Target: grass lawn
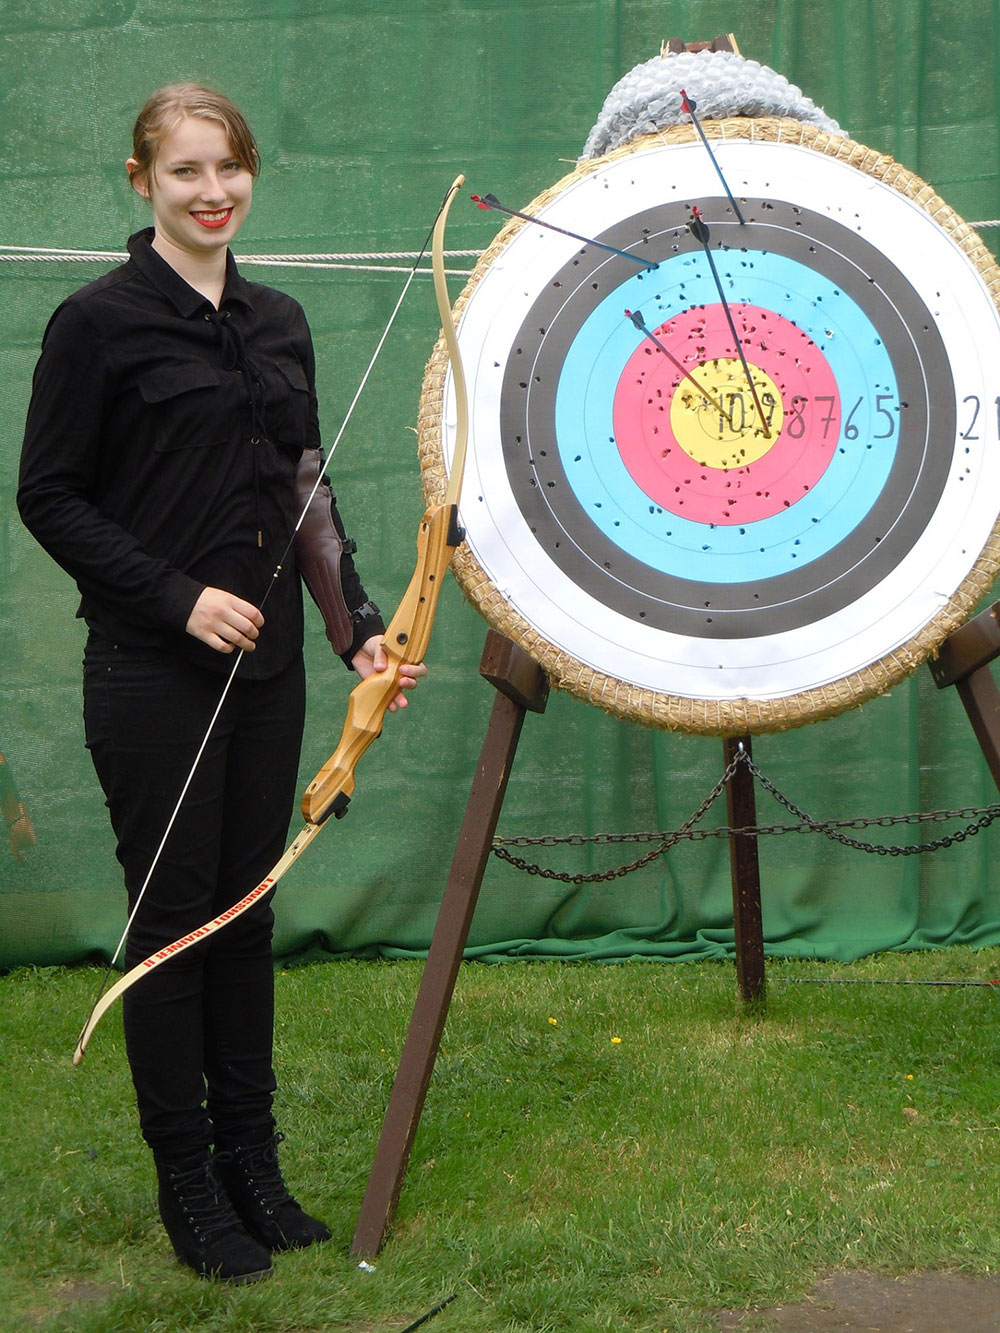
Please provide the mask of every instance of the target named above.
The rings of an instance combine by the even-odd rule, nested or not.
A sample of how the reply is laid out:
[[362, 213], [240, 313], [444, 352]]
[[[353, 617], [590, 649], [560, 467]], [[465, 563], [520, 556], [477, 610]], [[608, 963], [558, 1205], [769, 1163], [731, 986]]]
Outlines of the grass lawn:
[[286, 1175], [304, 1204], [329, 1221], [335, 1240], [313, 1251], [277, 1257], [273, 1280], [238, 1290], [199, 1280], [176, 1263], [156, 1217], [152, 1164], [137, 1134], [118, 1012], [103, 1022], [80, 1069], [70, 1063], [75, 1041], [101, 978], [93, 969], [18, 971], [0, 980], [0, 1234], [4, 1298], [0, 1329], [95, 1333], [403, 1330], [453, 1294], [456, 1298], [421, 1326], [431, 1333], [710, 1332], [720, 1307], [754, 1307], [798, 1299], [820, 1274], [847, 1270], [996, 1272], [1000, 1262], [1000, 986], [940, 987], [866, 983], [942, 979], [992, 980], [1000, 975], [1000, 949], [954, 950], [871, 958], [852, 965], [770, 962], [766, 1008], [747, 1010], [737, 1002], [733, 968], [716, 964], [468, 964], [463, 968], [390, 1240], [371, 1273], [360, 1270], [347, 1253], [422, 966], [415, 963], [330, 963], [278, 974], [277, 1060]]

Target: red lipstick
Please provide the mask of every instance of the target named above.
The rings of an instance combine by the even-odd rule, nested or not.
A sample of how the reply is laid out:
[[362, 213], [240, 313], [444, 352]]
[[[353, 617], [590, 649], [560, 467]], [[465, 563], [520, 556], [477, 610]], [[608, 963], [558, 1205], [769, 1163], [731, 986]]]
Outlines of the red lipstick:
[[202, 226], [208, 229], [217, 229], [225, 226], [229, 221], [233, 212], [233, 207], [222, 210], [216, 210], [200, 212], [192, 212], [191, 216]]

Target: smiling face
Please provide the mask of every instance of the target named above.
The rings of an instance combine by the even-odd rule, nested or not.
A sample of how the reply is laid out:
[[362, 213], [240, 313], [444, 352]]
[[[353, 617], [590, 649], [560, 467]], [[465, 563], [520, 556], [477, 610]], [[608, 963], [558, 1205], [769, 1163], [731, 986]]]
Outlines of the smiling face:
[[190, 258], [201, 260], [222, 255], [239, 230], [250, 208], [253, 178], [246, 166], [235, 156], [224, 126], [217, 121], [188, 115], [161, 139], [149, 174], [138, 169], [134, 159], [128, 159], [132, 182], [137, 191], [151, 201], [155, 233], [153, 246], [169, 261]]

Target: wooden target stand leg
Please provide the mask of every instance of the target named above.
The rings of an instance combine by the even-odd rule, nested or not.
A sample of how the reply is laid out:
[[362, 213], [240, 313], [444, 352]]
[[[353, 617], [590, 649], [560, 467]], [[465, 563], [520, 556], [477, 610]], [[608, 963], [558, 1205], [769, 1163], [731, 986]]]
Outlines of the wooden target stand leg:
[[954, 632], [942, 645], [936, 658], [929, 662], [932, 677], [939, 688], [954, 685], [962, 701], [995, 783], [1000, 791], [1000, 694], [989, 670], [989, 663], [1000, 655], [1000, 602], [997, 602]]
[[391, 1224], [439, 1046], [526, 712], [544, 712], [550, 687], [543, 671], [522, 649], [493, 630], [489, 630], [479, 670], [497, 691], [453, 858], [352, 1243], [351, 1255], [370, 1259], [378, 1254]]
[[[374, 1258], [380, 1251], [392, 1221], [432, 1074], [526, 712], [544, 712], [550, 687], [543, 671], [522, 649], [496, 632], [489, 630], [479, 670], [497, 692], [393, 1086], [352, 1243], [351, 1256], [361, 1259]], [[760, 999], [765, 989], [757, 839], [751, 836], [734, 836], [730, 839], [738, 992], [744, 1000]], [[753, 776], [745, 766], [738, 766], [726, 790], [730, 828], [752, 827], [756, 822]], [[750, 736], [729, 738], [723, 743], [726, 766], [734, 759], [741, 745], [752, 759]]]

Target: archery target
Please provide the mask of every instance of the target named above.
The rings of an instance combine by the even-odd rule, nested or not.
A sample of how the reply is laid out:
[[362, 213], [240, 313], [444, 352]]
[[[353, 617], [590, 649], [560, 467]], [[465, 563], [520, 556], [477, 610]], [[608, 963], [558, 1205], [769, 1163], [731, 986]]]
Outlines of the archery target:
[[[607, 682], [678, 703], [685, 729], [724, 730], [790, 725], [784, 704], [831, 690], [843, 706], [861, 699], [840, 687], [930, 632], [930, 646], [910, 654], [909, 670], [953, 627], [995, 570], [980, 568], [997, 523], [1000, 465], [1000, 321], [979, 264], [914, 200], [879, 178], [804, 144], [727, 139], [714, 142], [717, 161], [746, 221], [741, 224], [701, 143], [651, 140], [575, 173], [528, 212], [636, 256], [636, 261], [527, 222], [511, 227], [475, 273], [463, 299], [459, 336], [471, 402], [469, 457], [461, 507], [475, 583], [483, 572], [513, 618], [550, 672], [568, 659], [607, 697]], [[690, 228], [695, 209], [708, 228], [707, 246]], [[447, 410], [440, 440], [446, 463], [451, 445]], [[887, 687], [878, 672], [861, 696]]]

